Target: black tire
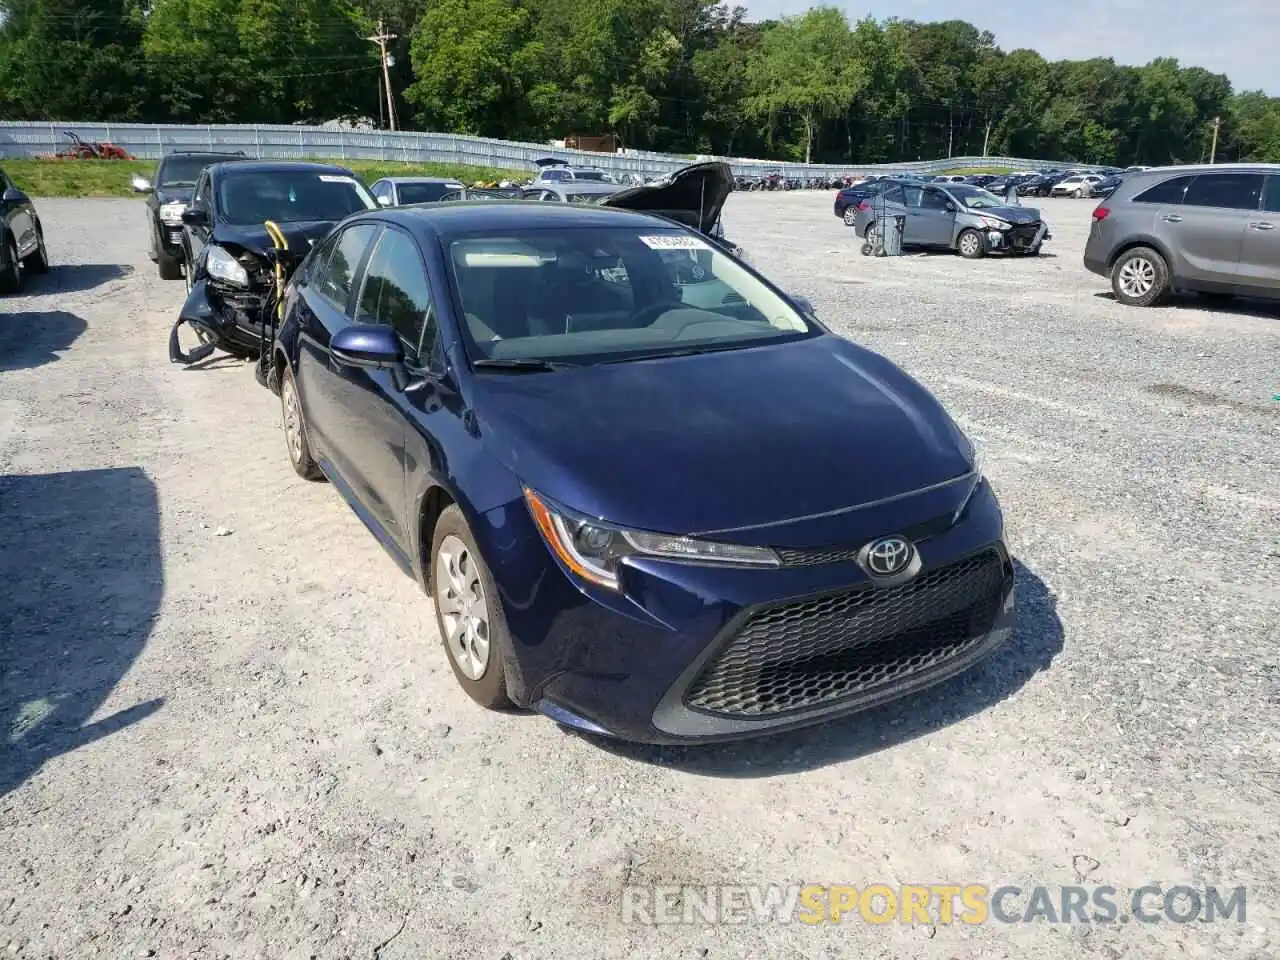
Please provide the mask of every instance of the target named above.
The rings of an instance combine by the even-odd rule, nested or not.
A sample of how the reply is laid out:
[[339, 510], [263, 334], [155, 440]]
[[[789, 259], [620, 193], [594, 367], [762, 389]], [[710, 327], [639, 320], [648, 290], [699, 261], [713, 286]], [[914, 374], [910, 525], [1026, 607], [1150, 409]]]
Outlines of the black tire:
[[16, 245], [12, 237], [6, 237], [4, 240], [6, 252], [5, 261], [0, 267], [0, 294], [13, 294], [22, 291], [23, 279], [20, 259], [19, 261]]
[[1112, 288], [1117, 300], [1129, 306], [1148, 307], [1157, 304], [1168, 293], [1170, 286], [1169, 270], [1164, 258], [1156, 251], [1147, 247], [1137, 247], [1127, 251], [1116, 260], [1111, 271]]
[[986, 256], [987, 250], [986, 241], [979, 231], [971, 227], [962, 231], [957, 238], [956, 245], [957, 252], [966, 259], [980, 259]]
[[174, 281], [183, 279], [184, 272], [182, 265], [179, 261], [164, 255], [160, 255], [157, 260], [158, 272], [161, 279], [168, 281]]
[[[487, 709], [500, 710], [509, 708], [512, 704], [508, 693], [503, 653], [511, 644], [499, 593], [459, 506], [451, 505], [442, 512], [435, 526], [430, 553], [429, 587], [436, 610], [437, 625], [450, 665], [459, 684], [471, 699]], [[472, 604], [481, 604], [485, 627], [485, 653], [480, 670], [465, 668], [458, 660], [462, 655], [450, 640], [450, 624], [446, 622], [446, 610], [454, 597], [471, 599]], [[455, 566], [456, 577], [441, 577], [442, 569], [447, 569], [460, 546], [465, 562]], [[465, 629], [458, 645], [465, 641], [471, 651], [476, 646], [466, 640]], [[456, 588], [461, 581], [465, 592], [459, 593]], [[480, 585], [480, 593], [473, 591], [476, 583]], [[442, 556], [442, 547], [447, 547], [449, 552]]]
[[281, 400], [282, 426], [285, 432], [286, 448], [293, 469], [303, 479], [314, 481], [323, 479], [323, 474], [315, 460], [309, 445], [308, 433], [300, 397], [291, 371], [286, 367], [281, 380]]
[[23, 270], [31, 274], [47, 274], [50, 268], [50, 264], [44, 239], [42, 229], [37, 229], [38, 242], [37, 248], [23, 260]]

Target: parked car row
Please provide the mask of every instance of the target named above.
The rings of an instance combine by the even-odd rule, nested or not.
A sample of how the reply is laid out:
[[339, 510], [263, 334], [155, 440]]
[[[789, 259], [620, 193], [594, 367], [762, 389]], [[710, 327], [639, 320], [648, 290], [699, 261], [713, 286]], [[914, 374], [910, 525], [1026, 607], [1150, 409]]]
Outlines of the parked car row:
[[[390, 184], [387, 202], [342, 166], [225, 158], [196, 171], [187, 207], [176, 215], [190, 293], [179, 317], [224, 349], [261, 357], [280, 400], [287, 458], [300, 477], [329, 480], [396, 562], [432, 596], [444, 652], [462, 690], [484, 707], [527, 707], [581, 731], [643, 741], [685, 743], [746, 737], [821, 722], [940, 682], [989, 654], [1012, 634], [1014, 572], [998, 504], [971, 443], [934, 398], [889, 361], [827, 331], [803, 296], [786, 294], [737, 255], [716, 229], [734, 178], [725, 163], [696, 164], [650, 185], [594, 185], [600, 201], [572, 202], [584, 178], [530, 185], [517, 202], [398, 202], [413, 195], [409, 180]], [[472, 192], [456, 183], [435, 185], [442, 200]], [[162, 193], [156, 211], [179, 195]]]

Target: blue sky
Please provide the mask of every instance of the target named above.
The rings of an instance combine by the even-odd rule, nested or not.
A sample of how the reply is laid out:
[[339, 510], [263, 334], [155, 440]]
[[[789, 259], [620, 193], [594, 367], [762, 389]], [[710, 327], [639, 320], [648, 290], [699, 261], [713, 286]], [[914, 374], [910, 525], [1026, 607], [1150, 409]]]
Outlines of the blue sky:
[[[993, 33], [1002, 49], [1032, 48], [1050, 59], [1085, 59], [1098, 56], [1111, 57], [1123, 64], [1143, 64], [1158, 56], [1173, 56], [1186, 65], [1197, 65], [1228, 76], [1237, 90], [1261, 89], [1280, 97], [1280, 0], [1014, 0], [829, 0], [855, 20], [867, 15], [882, 19], [891, 16], [927, 21], [962, 19]], [[815, 4], [809, 0], [738, 0], [747, 7], [751, 20], [798, 13]]]

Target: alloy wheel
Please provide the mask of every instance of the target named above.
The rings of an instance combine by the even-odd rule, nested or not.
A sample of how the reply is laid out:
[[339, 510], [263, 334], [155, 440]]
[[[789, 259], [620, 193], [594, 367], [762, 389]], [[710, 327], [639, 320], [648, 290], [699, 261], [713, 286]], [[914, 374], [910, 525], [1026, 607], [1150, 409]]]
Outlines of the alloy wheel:
[[437, 552], [436, 569], [433, 579], [435, 598], [450, 655], [461, 672], [470, 680], [479, 680], [487, 671], [490, 652], [490, 618], [487, 601], [478, 563], [468, 547], [459, 537], [450, 534], [443, 539]]
[[1156, 269], [1154, 264], [1144, 257], [1136, 256], [1127, 261], [1121, 268], [1118, 280], [1120, 286], [1125, 295], [1135, 299], [1139, 299], [1147, 295], [1155, 284], [1156, 278]]
[[288, 450], [292, 462], [296, 465], [301, 462], [303, 451], [303, 434], [302, 419], [295, 386], [291, 377], [286, 377], [281, 387], [283, 422]]
[[969, 232], [961, 236], [960, 241], [960, 252], [964, 255], [970, 257], [974, 256], [978, 252], [979, 244], [979, 239], [976, 234]]

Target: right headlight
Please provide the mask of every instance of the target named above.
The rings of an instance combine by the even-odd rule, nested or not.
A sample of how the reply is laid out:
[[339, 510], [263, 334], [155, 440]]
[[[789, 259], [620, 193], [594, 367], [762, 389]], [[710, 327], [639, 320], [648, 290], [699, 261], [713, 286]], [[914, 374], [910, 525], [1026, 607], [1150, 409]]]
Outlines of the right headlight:
[[249, 283], [248, 273], [242, 264], [237, 261], [229, 252], [220, 246], [210, 245], [207, 251], [205, 263], [206, 271], [210, 277], [216, 279], [239, 286], [247, 287]]
[[611, 590], [619, 589], [618, 568], [622, 559], [628, 556], [644, 556], [697, 563], [771, 568], [781, 566], [780, 558], [768, 548], [713, 542], [682, 536], [629, 530], [576, 514], [563, 507], [553, 504], [526, 487], [524, 493], [527, 505], [539, 530], [550, 548], [567, 567], [583, 579]]

